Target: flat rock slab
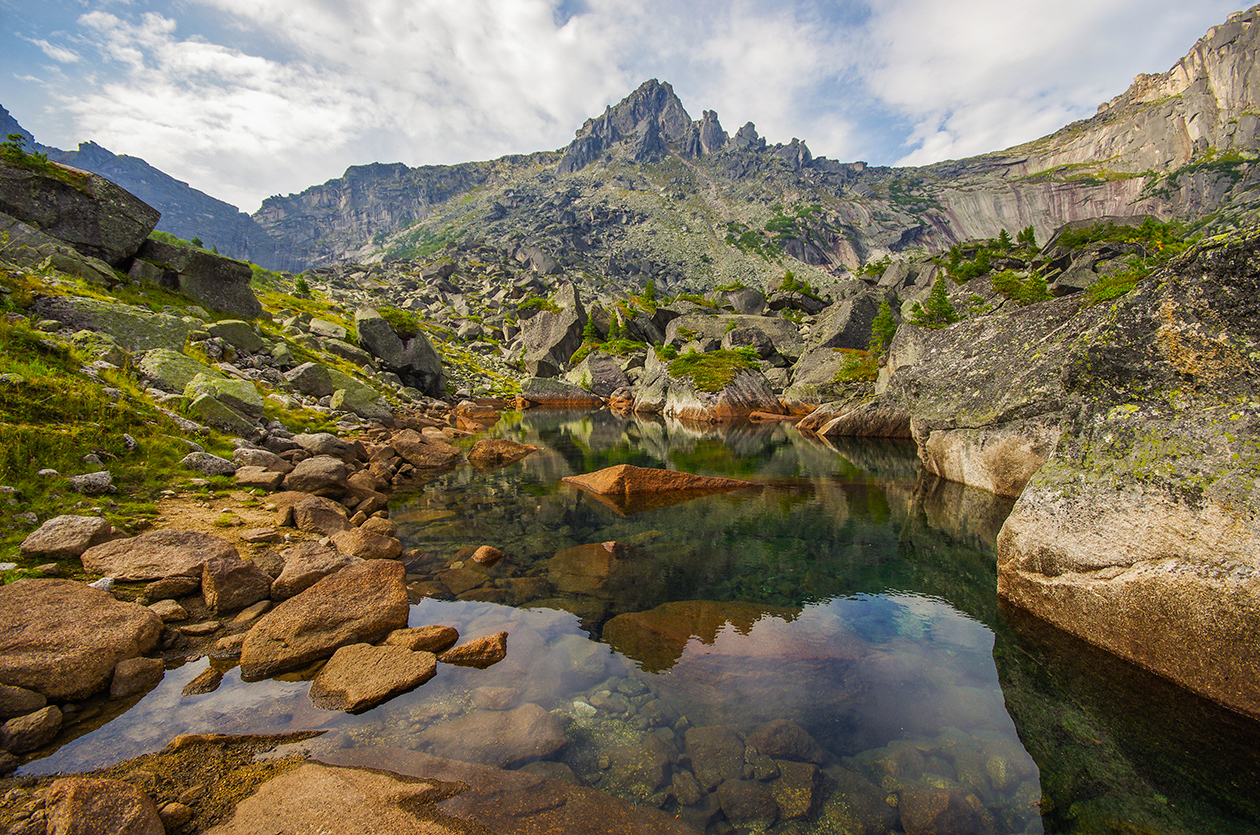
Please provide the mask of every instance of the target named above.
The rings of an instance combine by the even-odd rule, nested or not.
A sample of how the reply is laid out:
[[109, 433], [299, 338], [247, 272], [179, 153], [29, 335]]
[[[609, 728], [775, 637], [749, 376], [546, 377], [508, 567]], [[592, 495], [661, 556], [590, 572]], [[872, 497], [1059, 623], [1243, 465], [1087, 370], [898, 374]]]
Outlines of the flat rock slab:
[[227, 540], [207, 534], [191, 531], [167, 529], [148, 532], [132, 538], [109, 542], [89, 548], [81, 557], [85, 571], [127, 582], [156, 580], [167, 577], [199, 575], [205, 562], [213, 558], [239, 560], [238, 552]]
[[162, 620], [146, 607], [117, 601], [110, 594], [67, 579], [25, 579], [0, 587], [0, 683], [34, 690], [55, 701], [80, 700], [107, 687], [109, 683], [117, 662], [142, 655], [153, 649], [162, 631]]
[[414, 652], [425, 652], [441, 654], [458, 642], [459, 634], [455, 628], [441, 625], [431, 625], [423, 627], [403, 629], [390, 633], [385, 642], [387, 645], [403, 647]]
[[565, 477], [561, 480], [600, 495], [627, 495], [643, 493], [665, 493], [677, 491], [703, 491], [718, 492], [756, 486], [750, 482], [733, 479], [700, 476], [671, 470], [639, 467], [631, 465], [616, 465], [585, 475]]
[[437, 657], [431, 652], [415, 652], [399, 646], [373, 646], [366, 643], [340, 647], [315, 678], [309, 692], [312, 702], [318, 707], [355, 713], [363, 712], [428, 681], [436, 675]]
[[31, 557], [54, 558], [71, 558], [79, 556], [90, 547], [107, 542], [112, 532], [112, 525], [104, 518], [69, 515], [61, 515], [46, 521], [20, 544], [20, 550], [23, 555]]
[[278, 601], [290, 598], [304, 591], [325, 577], [362, 560], [316, 542], [304, 542], [283, 550], [279, 553], [285, 565], [271, 585], [271, 598]]
[[391, 632], [407, 625], [409, 609], [404, 566], [392, 560], [372, 560], [347, 567], [322, 579], [299, 594], [281, 603], [260, 619], [250, 631], [242, 647], [241, 667], [244, 677], [256, 679], [298, 669], [331, 654], [338, 648], [349, 644], [379, 641]]
[[153, 800], [139, 789], [129, 783], [118, 780], [80, 777], [70, 777], [57, 780], [51, 785], [47, 798], [47, 831], [56, 835], [116, 835], [121, 832], [130, 835], [164, 835], [165, 829]]
[[558, 751], [566, 744], [567, 738], [560, 720], [538, 705], [529, 703], [510, 711], [475, 710], [456, 718], [431, 727], [421, 734], [421, 739], [436, 755], [469, 762], [506, 768], [545, 758]]

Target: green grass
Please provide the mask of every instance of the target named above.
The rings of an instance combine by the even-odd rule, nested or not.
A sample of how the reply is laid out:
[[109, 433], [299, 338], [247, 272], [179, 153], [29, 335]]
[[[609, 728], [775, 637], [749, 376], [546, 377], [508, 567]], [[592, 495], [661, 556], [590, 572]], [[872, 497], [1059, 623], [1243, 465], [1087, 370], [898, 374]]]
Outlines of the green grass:
[[668, 365], [670, 377], [679, 378], [691, 377], [695, 388], [699, 391], [712, 392], [719, 392], [732, 382], [737, 373], [743, 370], [749, 370], [757, 367], [757, 352], [750, 347], [736, 350], [719, 350], [701, 354], [691, 351], [672, 360]]
[[517, 309], [519, 313], [533, 309], [555, 313], [560, 313], [563, 309], [551, 300], [540, 297], [532, 297], [518, 304]]
[[843, 364], [834, 376], [832, 383], [838, 385], [851, 382], [872, 382], [877, 379], [879, 368], [879, 353], [860, 349], [834, 349], [843, 355]]
[[414, 312], [392, 307], [383, 307], [378, 310], [381, 316], [391, 327], [399, 338], [405, 340], [413, 338], [420, 333], [419, 322], [418, 318]]

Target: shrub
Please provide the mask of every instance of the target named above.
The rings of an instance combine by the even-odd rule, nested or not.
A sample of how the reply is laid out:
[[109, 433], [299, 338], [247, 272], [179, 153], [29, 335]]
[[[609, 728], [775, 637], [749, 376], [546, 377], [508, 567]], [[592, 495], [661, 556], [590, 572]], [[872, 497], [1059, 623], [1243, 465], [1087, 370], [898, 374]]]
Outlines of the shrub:
[[872, 331], [868, 350], [877, 357], [882, 354], [891, 343], [898, 326], [893, 314], [892, 309], [887, 300], [882, 300], [879, 309], [872, 325]]
[[844, 355], [843, 363], [833, 378], [833, 383], [838, 385], [849, 382], [872, 382], [877, 379], [879, 370], [878, 353], [874, 350], [865, 351], [858, 349], [834, 349]]
[[914, 324], [934, 329], [942, 328], [954, 322], [959, 321], [959, 317], [948, 297], [944, 277], [938, 277], [927, 300], [924, 304], [916, 303], [912, 309], [911, 320]]
[[734, 350], [719, 350], [701, 354], [694, 351], [689, 352], [672, 360], [669, 365], [669, 373], [671, 377], [678, 378], [691, 377], [695, 388], [699, 391], [717, 392], [729, 385], [739, 371], [757, 367], [757, 351], [749, 346]]
[[420, 333], [418, 316], [413, 312], [392, 307], [384, 307], [378, 311], [383, 319], [389, 324], [399, 338], [404, 340], [412, 338]]
[[1025, 306], [1047, 300], [1051, 297], [1044, 276], [1039, 273], [1034, 273], [1022, 279], [1013, 271], [1008, 269], [995, 274], [992, 279], [994, 290], [1005, 297], [1013, 300], [1021, 306]]

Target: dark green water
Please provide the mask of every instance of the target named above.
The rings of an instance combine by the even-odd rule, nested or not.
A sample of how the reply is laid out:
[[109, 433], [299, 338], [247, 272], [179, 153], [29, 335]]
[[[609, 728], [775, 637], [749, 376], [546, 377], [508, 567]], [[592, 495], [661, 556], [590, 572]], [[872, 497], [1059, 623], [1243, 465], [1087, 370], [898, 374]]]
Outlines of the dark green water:
[[[668, 811], [715, 835], [732, 832], [732, 818], [701, 785], [725, 768], [775, 802], [737, 823], [739, 830], [793, 833], [1243, 833], [1260, 831], [1260, 737], [1255, 726], [997, 604], [992, 546], [1010, 501], [921, 475], [912, 446], [868, 442], [829, 449], [781, 425], [703, 431], [611, 415], [532, 412], [507, 417], [491, 433], [536, 444], [542, 449], [521, 463], [487, 474], [458, 469], [390, 508], [407, 546], [422, 553], [408, 568], [416, 596], [410, 624], [452, 624], [467, 638], [507, 630], [509, 658], [486, 671], [442, 666], [434, 681], [358, 717], [320, 711], [306, 699], [307, 681], [242, 683], [234, 670], [214, 694], [182, 698], [180, 690], [207, 662], [193, 661], [176, 670], [127, 714], [62, 748], [26, 772], [90, 768], [159, 748], [176, 732], [243, 733], [330, 728], [312, 747], [394, 746], [562, 777]], [[619, 462], [747, 479], [758, 487], [635, 513], [609, 506], [558, 480]], [[511, 731], [498, 749], [484, 741], [492, 719], [513, 705], [537, 705], [564, 734], [537, 759], [537, 732]], [[485, 570], [467, 559], [483, 543], [505, 551], [505, 561]], [[775, 759], [756, 749], [796, 741], [796, 752]]]

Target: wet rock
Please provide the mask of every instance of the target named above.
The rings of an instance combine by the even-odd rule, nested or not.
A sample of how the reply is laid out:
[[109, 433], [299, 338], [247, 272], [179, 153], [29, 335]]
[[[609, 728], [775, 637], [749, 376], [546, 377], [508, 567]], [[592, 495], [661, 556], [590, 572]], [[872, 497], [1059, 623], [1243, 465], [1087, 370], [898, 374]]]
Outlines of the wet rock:
[[0, 682], [34, 690], [55, 701], [80, 700], [106, 687], [118, 661], [143, 655], [155, 647], [162, 630], [161, 618], [142, 606], [117, 601], [111, 595], [70, 580], [48, 579], [25, 579], [0, 587]]
[[221, 683], [224, 676], [223, 672], [213, 667], [209, 667], [186, 684], [182, 691], [182, 695], [187, 696], [206, 694], [215, 691]]
[[62, 724], [62, 713], [56, 705], [50, 705], [32, 713], [10, 719], [0, 726], [0, 748], [18, 754], [29, 752], [44, 746], [55, 738]]
[[416, 628], [400, 629], [390, 633], [385, 640], [386, 645], [402, 647], [414, 652], [427, 652], [439, 655], [454, 646], [460, 637], [458, 631], [452, 627], [435, 625]]
[[679, 804], [685, 806], [690, 806], [699, 802], [707, 794], [690, 771], [682, 770], [676, 770], [672, 779], [672, 791]]
[[303, 492], [319, 496], [340, 496], [345, 493], [349, 471], [345, 463], [339, 459], [326, 455], [319, 455], [299, 462], [284, 480], [285, 490]]
[[489, 581], [489, 577], [484, 573], [468, 568], [459, 568], [440, 572], [437, 577], [452, 593], [458, 596], [482, 587]]
[[448, 664], [485, 669], [503, 660], [507, 653], [507, 631], [474, 639], [444, 652], [439, 656], [439, 660]]
[[692, 761], [693, 771], [701, 786], [710, 791], [724, 781], [734, 781], [742, 778], [744, 764], [745, 742], [730, 728], [725, 725], [691, 728], [685, 734], [686, 750]]
[[523, 459], [537, 450], [537, 446], [517, 442], [507, 439], [481, 439], [474, 444], [467, 454], [468, 462], [479, 472], [487, 472], [507, 466]]
[[242, 674], [255, 679], [299, 668], [328, 655], [346, 644], [378, 641], [393, 631], [406, 626], [409, 609], [403, 566], [395, 561], [373, 560], [350, 566], [324, 578], [294, 597], [282, 602], [255, 624], [242, 647]]
[[400, 541], [393, 537], [384, 536], [361, 528], [353, 528], [332, 534], [331, 541], [338, 550], [345, 554], [363, 559], [398, 559], [402, 549]]
[[821, 764], [824, 759], [824, 752], [811, 735], [797, 724], [788, 720], [776, 720], [762, 725], [753, 731], [747, 738], [748, 743], [762, 753], [776, 759], [780, 759]]
[[69, 558], [78, 557], [89, 548], [109, 540], [113, 526], [104, 518], [68, 515], [61, 515], [48, 520], [24, 539], [20, 546], [20, 553], [31, 558]]
[[824, 774], [827, 785], [820, 808], [816, 814], [816, 820], [824, 822], [838, 832], [851, 832], [857, 835], [884, 835], [896, 827], [898, 817], [896, 809], [887, 803], [887, 792], [855, 772], [836, 766], [827, 768]]
[[724, 781], [717, 789], [717, 798], [723, 812], [734, 826], [759, 831], [766, 829], [778, 819], [779, 810], [772, 793], [759, 782], [736, 779]]
[[270, 595], [276, 601], [285, 600], [298, 594], [325, 577], [361, 560], [316, 542], [305, 542], [283, 550], [280, 554], [284, 561], [283, 569], [271, 584]]
[[907, 835], [989, 835], [995, 831], [992, 816], [975, 795], [964, 796], [953, 790], [923, 786], [915, 786], [902, 792], [899, 804], [901, 823]]
[[315, 678], [309, 692], [312, 702], [321, 708], [357, 713], [367, 710], [428, 681], [436, 674], [437, 660], [433, 653], [412, 651], [396, 646], [374, 646], [367, 644], [352, 644], [338, 649]]
[[437, 755], [470, 762], [506, 768], [549, 757], [564, 747], [567, 739], [560, 720], [536, 704], [526, 704], [511, 711], [496, 711], [476, 710], [457, 718], [431, 727], [420, 735], [420, 740]]
[[816, 804], [819, 781], [819, 772], [816, 766], [810, 763], [781, 760], [777, 762], [780, 776], [766, 784], [779, 809], [780, 817], [785, 820], [809, 818]]
[[610, 765], [608, 772], [601, 783], [601, 789], [620, 797], [645, 800], [670, 782], [674, 751], [656, 735], [650, 733], [643, 735], [638, 743], [613, 747], [607, 751]]
[[563, 549], [547, 562], [549, 583], [562, 593], [592, 595], [602, 589], [614, 571], [619, 558], [625, 555], [625, 548], [614, 541], [598, 543], [590, 543]]
[[474, 563], [488, 567], [492, 566], [499, 562], [505, 556], [503, 552], [491, 546], [483, 545], [478, 548], [471, 557]]
[[115, 578], [120, 581], [146, 581], [179, 575], [184, 576], [199, 574], [204, 563], [211, 558], [240, 559], [235, 548], [224, 539], [199, 532], [170, 529], [147, 532], [135, 537], [108, 542], [88, 549], [81, 557], [85, 571]]
[[47, 700], [43, 695], [35, 691], [20, 687], [0, 684], [0, 718], [10, 718], [32, 713], [45, 707]]
[[201, 589], [206, 607], [216, 613], [239, 610], [269, 598], [272, 578], [254, 563], [236, 558], [211, 558], [203, 564]]
[[140, 657], [120, 661], [115, 667], [110, 687], [110, 697], [116, 700], [154, 689], [164, 676], [165, 670], [161, 659]]
[[46, 811], [48, 830], [51, 835], [164, 835], [165, 829], [156, 806], [150, 797], [131, 784], [120, 780], [82, 777], [67, 777], [55, 781], [48, 790]]

